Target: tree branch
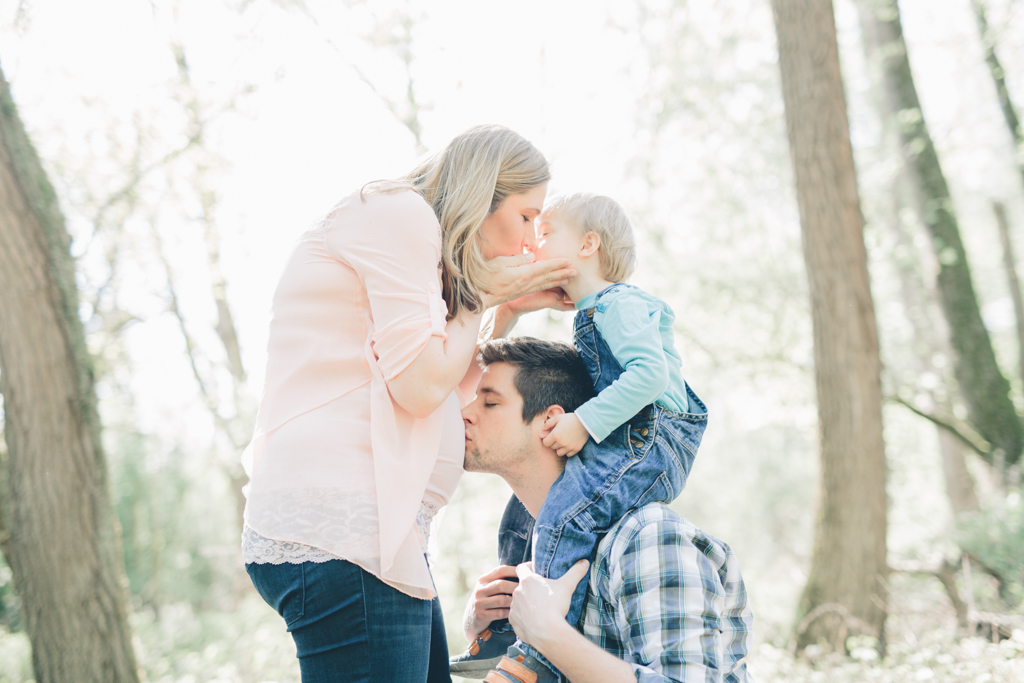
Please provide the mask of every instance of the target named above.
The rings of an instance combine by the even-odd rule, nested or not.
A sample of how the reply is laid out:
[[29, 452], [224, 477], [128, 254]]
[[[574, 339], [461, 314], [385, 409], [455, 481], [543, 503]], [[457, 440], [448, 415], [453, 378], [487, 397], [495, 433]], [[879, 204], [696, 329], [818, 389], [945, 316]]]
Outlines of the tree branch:
[[987, 459], [991, 457], [991, 448], [983, 438], [965, 425], [961, 429], [954, 425], [951, 419], [940, 417], [923, 411], [901, 397], [893, 395], [886, 397], [888, 401], [901, 405], [919, 416], [924, 418], [953, 435], [983, 458]]

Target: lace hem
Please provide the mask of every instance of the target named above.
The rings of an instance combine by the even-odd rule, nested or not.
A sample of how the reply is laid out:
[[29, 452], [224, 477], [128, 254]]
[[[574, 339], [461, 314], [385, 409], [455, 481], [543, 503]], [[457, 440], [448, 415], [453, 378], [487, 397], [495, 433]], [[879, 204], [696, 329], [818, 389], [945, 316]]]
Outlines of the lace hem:
[[[336, 559], [344, 559], [323, 549], [296, 542], [282, 541], [262, 536], [246, 524], [243, 524], [242, 545], [244, 563], [269, 564], [301, 564], [305, 562], [321, 563]], [[425, 550], [429, 543], [431, 524], [439, 509], [437, 505], [423, 501], [416, 519], [416, 528], [422, 546]]]
[[440, 507], [432, 503], [426, 501], [422, 501], [421, 506], [416, 518], [416, 523], [417, 531], [422, 547], [426, 553], [429, 542], [432, 522]]
[[342, 559], [322, 549], [300, 543], [281, 541], [263, 537], [246, 524], [243, 526], [242, 541], [243, 557], [246, 564], [254, 563], [259, 564], [301, 564], [305, 562], [321, 563], [336, 559]]

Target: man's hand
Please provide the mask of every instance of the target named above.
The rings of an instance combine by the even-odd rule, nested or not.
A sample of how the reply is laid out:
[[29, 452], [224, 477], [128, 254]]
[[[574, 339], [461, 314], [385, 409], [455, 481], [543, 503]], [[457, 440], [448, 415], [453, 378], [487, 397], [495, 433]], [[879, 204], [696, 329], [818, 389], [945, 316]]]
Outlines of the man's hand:
[[476, 587], [472, 592], [464, 616], [464, 633], [471, 643], [494, 620], [509, 617], [509, 607], [512, 601], [511, 594], [517, 585], [514, 579], [516, 575], [516, 567], [505, 565], [497, 567], [479, 578]]
[[557, 456], [572, 456], [578, 453], [586, 443], [590, 436], [580, 419], [573, 413], [561, 413], [548, 418], [542, 426], [542, 441], [543, 445], [554, 450]]
[[575, 588], [587, 574], [590, 563], [586, 560], [580, 560], [557, 580], [544, 578], [533, 571], [532, 562], [520, 564], [517, 568], [519, 586], [514, 590], [509, 619], [519, 638], [543, 651], [560, 638], [559, 630], [567, 626], [566, 618]]

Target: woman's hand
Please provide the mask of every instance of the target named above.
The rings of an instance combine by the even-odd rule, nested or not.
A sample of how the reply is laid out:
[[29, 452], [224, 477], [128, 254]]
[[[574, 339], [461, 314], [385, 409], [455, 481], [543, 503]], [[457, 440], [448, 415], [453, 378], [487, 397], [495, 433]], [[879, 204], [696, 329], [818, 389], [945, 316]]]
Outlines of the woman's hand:
[[509, 619], [518, 637], [542, 651], [551, 650], [548, 646], [559, 639], [559, 630], [566, 625], [565, 617], [569, 609], [575, 588], [587, 574], [589, 567], [588, 560], [580, 560], [557, 580], [544, 578], [533, 571], [532, 562], [521, 564], [517, 567], [519, 586], [514, 590]]
[[489, 308], [539, 292], [567, 284], [577, 273], [571, 268], [569, 259], [548, 259], [535, 262], [533, 252], [521, 255], [506, 257], [497, 257], [488, 261], [492, 271], [484, 285], [482, 296], [485, 308]]
[[508, 307], [509, 312], [517, 316], [527, 313], [545, 309], [551, 309], [563, 311], [574, 310], [575, 306], [561, 287], [555, 287], [530, 294], [524, 295], [502, 305]]
[[511, 595], [516, 586], [516, 567], [503, 564], [480, 577], [475, 588], [471, 594], [464, 616], [464, 633], [471, 643], [492, 621], [508, 617], [510, 604], [512, 600]]

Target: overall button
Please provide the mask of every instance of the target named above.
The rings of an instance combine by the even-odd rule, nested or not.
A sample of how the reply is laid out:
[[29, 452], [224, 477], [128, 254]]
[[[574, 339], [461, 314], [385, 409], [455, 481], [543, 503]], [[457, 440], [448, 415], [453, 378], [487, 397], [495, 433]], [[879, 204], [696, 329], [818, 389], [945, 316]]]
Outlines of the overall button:
[[639, 448], [643, 446], [643, 443], [639, 441], [631, 440], [632, 445], [635, 447]]
[[650, 431], [646, 428], [642, 428], [638, 432], [642, 435], [640, 436], [646, 437]]

